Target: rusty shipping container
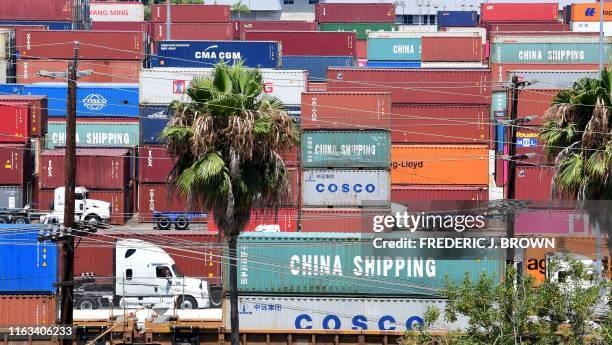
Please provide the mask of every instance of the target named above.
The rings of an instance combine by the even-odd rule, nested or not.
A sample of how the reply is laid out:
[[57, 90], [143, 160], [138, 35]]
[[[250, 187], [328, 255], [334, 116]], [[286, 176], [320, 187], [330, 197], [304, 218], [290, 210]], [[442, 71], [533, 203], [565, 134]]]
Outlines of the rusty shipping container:
[[[125, 225], [128, 220], [132, 217], [133, 213], [131, 210], [132, 202], [132, 192], [128, 190], [89, 190], [89, 198], [109, 202], [111, 206], [111, 214], [110, 225]], [[54, 189], [40, 189], [38, 192], [38, 202], [37, 209], [46, 210], [53, 210], [54, 194]]]
[[[280, 208], [276, 211], [273, 209], [256, 209], [251, 212], [251, 218], [243, 230], [246, 232], [264, 232], [268, 231], [275, 232], [296, 232], [298, 229], [298, 208]], [[208, 221], [208, 231], [213, 232], [219, 232], [219, 229], [215, 223], [212, 214], [209, 214]]]
[[391, 105], [391, 93], [362, 91], [360, 92], [310, 92], [302, 93], [301, 108], [301, 129], [338, 129], [361, 130], [390, 129], [391, 119], [390, 115]]
[[356, 23], [376, 23], [380, 22], [391, 23], [395, 23], [395, 4], [390, 4], [362, 3], [356, 4], [346, 3], [344, 4], [338, 3], [315, 4], [315, 20], [320, 23], [347, 23], [351, 22]]
[[32, 156], [32, 152], [29, 145], [4, 145], [0, 146], [0, 185], [24, 185], [31, 179], [33, 165]]
[[265, 31], [317, 31], [317, 22], [301, 21], [263, 21], [255, 20], [253, 21], [237, 20], [232, 22], [233, 34], [233, 39], [242, 39], [244, 31], [251, 31], [256, 30]]
[[454, 143], [489, 144], [490, 137], [489, 124], [489, 105], [437, 105], [401, 104], [391, 106], [391, 139], [393, 143]]
[[[139, 74], [143, 64], [139, 61], [101, 60], [80, 60], [78, 64], [79, 70], [92, 70], [93, 74], [79, 78], [79, 82], [112, 83], [137, 83], [139, 79]], [[24, 59], [17, 59], [16, 72], [17, 83], [26, 84], [41, 82], [48, 82], [49, 78], [38, 75], [38, 71], [65, 72], [69, 61], [67, 60], [46, 60]]]
[[29, 106], [25, 103], [0, 103], [0, 118], [3, 118], [0, 122], [0, 143], [25, 143], [29, 142]]
[[3, 327], [14, 326], [12, 327], [23, 326], [51, 326], [55, 324], [56, 314], [56, 300], [54, 296], [48, 295], [0, 295], [0, 323]]
[[327, 74], [328, 83], [327, 90], [331, 92], [345, 91], [358, 92], [391, 92], [391, 102], [396, 103], [451, 104], [491, 104], [491, 75], [490, 70], [480, 69], [413, 69], [329, 68]]
[[78, 19], [76, 16], [80, 13], [79, 9], [82, 5], [83, 0], [47, 0], [43, 1], [37, 0], [21, 0], [17, 1], [5, 0], [0, 0], [0, 20], [4, 20], [13, 21], [17, 20], [32, 21], [73, 21]]
[[[79, 148], [76, 153], [77, 157], [76, 164], [76, 185], [85, 187], [89, 189], [116, 190], [122, 190], [130, 183], [131, 169], [131, 163], [130, 150], [124, 149]], [[64, 149], [43, 151], [41, 160], [40, 187], [51, 189], [64, 186], [65, 156]]]
[[29, 125], [29, 137], [39, 137], [47, 134], [48, 100], [46, 96], [22, 95], [0, 95], [0, 103], [25, 103], [29, 105], [29, 117], [28, 121]]
[[[173, 4], [170, 9], [171, 11], [170, 16], [171, 22], [176, 23], [226, 23], [230, 22], [230, 6], [224, 5], [211, 5], [189, 4], [181, 5]], [[167, 9], [165, 4], [161, 4], [159, 5], [152, 5], [151, 10], [151, 20], [155, 23], [166, 23], [166, 17]]]
[[422, 62], [479, 62], [483, 60], [483, 50], [482, 39], [479, 37], [457, 37], [429, 36], [423, 35], [421, 42], [421, 58]]
[[152, 212], [156, 211], [186, 211], [190, 210], [186, 196], [182, 195], [173, 185], [162, 183], [140, 183], [138, 187], [138, 206], [139, 220], [142, 222], [153, 222]]
[[[229, 23], [175, 23], [171, 24], [171, 40], [233, 40], [233, 31], [232, 24], [228, 22]], [[167, 40], [166, 25], [165, 23], [155, 23], [153, 27], [153, 40]]]
[[495, 63], [491, 63], [491, 68], [493, 87], [494, 90], [507, 90], [504, 87], [504, 83], [509, 82], [508, 77], [508, 71], [532, 71], [555, 70], [598, 70], [598, 64], [592, 64], [535, 64], [531, 63], [527, 64], [512, 63], [499, 64]]
[[169, 155], [166, 145], [148, 145], [144, 146], [140, 146], [139, 151], [138, 164], [139, 182], [143, 183], [167, 183], [169, 174], [174, 164], [174, 162]]
[[104, 60], [144, 60], [144, 37], [142, 32], [114, 31], [45, 31], [28, 30], [30, 31], [23, 31], [17, 39], [19, 58], [26, 59], [48, 58], [55, 59], [71, 59], [73, 55], [74, 41], [80, 41], [79, 59]]
[[135, 31], [139, 32], [148, 33], [149, 31], [149, 24], [151, 23], [145, 21], [141, 22], [101, 22], [97, 21], [92, 23], [92, 30], [97, 31]]
[[546, 201], [551, 200], [552, 195], [551, 188], [552, 179], [554, 172], [554, 167], [521, 166], [520, 166], [517, 166], [515, 172], [515, 199], [519, 200], [534, 201]]
[[283, 56], [351, 56], [356, 57], [356, 36], [355, 32], [331, 32], [309, 31], [246, 31], [244, 34], [244, 40], [249, 41], [277, 41], [282, 43], [282, 52]]
[[392, 145], [391, 154], [391, 184], [428, 185], [489, 185], [489, 154], [487, 145]]
[[371, 233], [373, 230], [373, 217], [379, 215], [386, 215], [391, 214], [390, 208], [301, 208], [301, 215], [300, 232], [338, 232]]
[[479, 207], [485, 207], [489, 197], [488, 186], [409, 186], [391, 185], [391, 201], [406, 206], [410, 212], [417, 212], [465, 210], [471, 210]]
[[558, 3], [522, 3], [482, 3], [480, 11], [480, 20], [484, 23], [491, 21], [498, 22], [523, 22], [527, 21], [536, 22], [550, 22], [558, 20], [559, 7]]

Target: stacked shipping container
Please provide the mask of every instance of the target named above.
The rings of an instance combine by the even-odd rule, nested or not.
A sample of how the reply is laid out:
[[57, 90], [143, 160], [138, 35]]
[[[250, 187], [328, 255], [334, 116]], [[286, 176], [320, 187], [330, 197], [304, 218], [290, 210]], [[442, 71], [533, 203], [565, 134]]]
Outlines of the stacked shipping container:
[[[153, 37], [152, 38], [153, 42], [164, 40], [232, 40], [233, 36], [233, 30], [230, 20], [230, 6], [224, 5], [170, 5], [170, 18], [166, 18], [168, 9], [166, 5], [152, 5], [151, 9]], [[170, 32], [167, 32], [168, 19], [170, 22]]]

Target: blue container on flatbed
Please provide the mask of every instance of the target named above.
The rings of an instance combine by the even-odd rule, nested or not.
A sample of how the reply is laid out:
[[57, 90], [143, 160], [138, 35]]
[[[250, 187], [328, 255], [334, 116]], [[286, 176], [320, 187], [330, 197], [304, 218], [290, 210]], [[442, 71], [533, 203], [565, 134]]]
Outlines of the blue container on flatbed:
[[326, 82], [327, 67], [357, 67], [357, 62], [355, 58], [351, 56], [283, 56], [283, 69], [290, 70], [307, 70], [309, 79], [311, 81], [315, 81]]
[[478, 15], [476, 11], [438, 11], [437, 15], [438, 23], [438, 27], [475, 27], [478, 22]]
[[0, 294], [53, 294], [57, 290], [53, 285], [58, 281], [58, 251], [55, 243], [47, 241], [43, 242], [38, 242], [38, 232], [42, 229], [42, 225], [6, 224], [0, 224], [0, 273]]
[[169, 105], [159, 104], [148, 104], [140, 106], [140, 116], [141, 144], [158, 144], [164, 142], [160, 138], [161, 133], [166, 126], [171, 117], [171, 114], [169, 109]]
[[229, 64], [234, 64], [237, 60], [242, 60], [245, 66], [256, 68], [279, 68], [281, 65], [281, 44], [278, 42], [266, 41], [158, 41], [156, 47], [157, 56], [151, 59], [151, 67], [195, 67], [210, 68], [219, 62], [223, 61]]

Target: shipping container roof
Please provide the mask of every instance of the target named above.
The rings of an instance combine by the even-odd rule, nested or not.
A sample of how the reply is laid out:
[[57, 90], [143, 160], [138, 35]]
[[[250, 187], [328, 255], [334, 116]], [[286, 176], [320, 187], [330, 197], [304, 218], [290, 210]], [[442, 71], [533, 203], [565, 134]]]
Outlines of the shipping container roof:
[[248, 7], [252, 11], [280, 11], [282, 8], [280, 0], [216, 0], [214, 4], [221, 5], [233, 5], [240, 1]]

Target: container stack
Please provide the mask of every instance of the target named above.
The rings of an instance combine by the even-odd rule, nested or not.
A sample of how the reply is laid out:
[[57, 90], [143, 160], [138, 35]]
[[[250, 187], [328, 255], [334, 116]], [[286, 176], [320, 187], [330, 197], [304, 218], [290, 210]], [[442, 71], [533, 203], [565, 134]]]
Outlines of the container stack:
[[233, 36], [234, 40], [242, 40], [246, 31], [317, 31], [317, 23], [312, 21], [288, 21], [290, 20], [276, 21], [250, 20], [232, 20]]
[[46, 1], [30, 0], [20, 0], [17, 5], [14, 1], [6, 0], [0, 1], [0, 25], [43, 25], [53, 30], [77, 30], [85, 28], [89, 25], [89, 0], [50, 0]]
[[[173, 5], [169, 6], [170, 17], [168, 17], [168, 6], [164, 4], [151, 6], [152, 36], [152, 41], [156, 42], [164, 40], [211, 40], [228, 41], [233, 39], [233, 29], [230, 20], [230, 6], [226, 5], [201, 5], [197, 4]], [[171, 32], [167, 32], [169, 26]]]
[[[90, 2], [90, 6], [91, 29], [98, 31], [128, 31], [139, 32], [146, 36], [145, 43], [150, 41], [149, 22], [145, 21], [145, 10], [143, 4], [136, 2]], [[148, 46], [146, 43], [145, 50]]]
[[[600, 4], [596, 2], [573, 4], [569, 8], [570, 15], [569, 16], [571, 30], [577, 32], [600, 32]], [[604, 24], [603, 31], [605, 36], [612, 36], [612, 4], [608, 3], [604, 3]]]

